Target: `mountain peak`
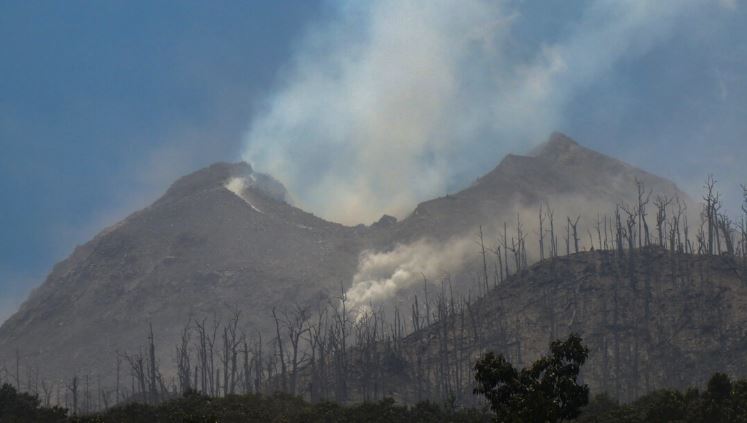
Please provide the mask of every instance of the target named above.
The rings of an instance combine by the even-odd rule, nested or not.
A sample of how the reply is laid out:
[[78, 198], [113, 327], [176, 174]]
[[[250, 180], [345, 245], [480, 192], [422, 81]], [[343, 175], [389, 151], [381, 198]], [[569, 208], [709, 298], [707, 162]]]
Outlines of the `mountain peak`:
[[553, 132], [550, 136], [547, 141], [531, 151], [530, 156], [535, 157], [557, 157], [562, 155], [566, 155], [580, 147], [578, 143], [568, 136], [560, 132]]
[[242, 189], [253, 188], [271, 199], [292, 204], [291, 199], [284, 185], [270, 175], [254, 171], [251, 165], [242, 161], [235, 163], [218, 162], [183, 177], [174, 182], [163, 197], [169, 199], [185, 197], [201, 191], [207, 190], [226, 185], [233, 181], [239, 181]]
[[236, 177], [245, 177], [251, 175], [253, 172], [252, 166], [245, 162], [232, 163], [218, 162], [180, 178], [171, 185], [164, 196], [164, 198], [169, 198], [184, 197], [203, 190], [223, 185], [229, 178]]

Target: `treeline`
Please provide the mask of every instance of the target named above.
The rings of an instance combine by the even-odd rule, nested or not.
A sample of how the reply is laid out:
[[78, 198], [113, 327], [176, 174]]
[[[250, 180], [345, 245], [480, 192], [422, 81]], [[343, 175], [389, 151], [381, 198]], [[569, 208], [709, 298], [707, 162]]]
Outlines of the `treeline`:
[[[489, 350], [500, 352], [514, 362], [523, 363], [526, 353], [525, 328], [503, 307], [488, 309], [482, 297], [529, 269], [527, 246], [529, 235], [519, 217], [510, 233], [507, 224], [494, 241], [488, 241], [481, 228], [478, 237], [480, 264], [477, 295], [455, 292], [450, 276], [440, 280], [440, 287], [424, 278], [422, 294], [415, 295], [408, 307], [349, 309], [344, 289], [339, 296], [312, 308], [301, 306], [272, 310], [273, 337], [243, 329], [240, 310], [225, 319], [192, 318], [185, 324], [179, 344], [172, 347], [173, 366], [158, 361], [158, 346], [151, 326], [145, 345], [115, 354], [112, 360], [113, 383], [102, 384], [100, 376], [74, 375], [63, 381], [47, 381], [17, 353], [15, 363], [0, 368], [0, 380], [36, 395], [44, 406], [63, 405], [76, 415], [89, 414], [127, 401], [157, 406], [191, 392], [214, 398], [248, 395], [267, 396], [279, 391], [315, 402], [334, 401], [343, 405], [358, 401], [375, 402], [391, 397], [404, 404], [432, 401], [466, 407], [481, 405], [473, 395], [473, 365], [478, 356]], [[541, 259], [571, 255], [586, 250], [602, 251], [603, 272], [610, 272], [617, 282], [603, 317], [606, 335], [591, 337], [592, 350], [603, 353], [603, 363], [594, 368], [600, 379], [614, 382], [603, 387], [617, 400], [631, 400], [657, 384], [648, 384], [646, 369], [641, 367], [647, 343], [654, 339], [661, 322], [652, 321], [652, 279], [636, 276], [642, 267], [639, 252], [653, 248], [665, 250], [673, 257], [685, 255], [724, 256], [741, 266], [740, 275], [747, 283], [747, 187], [741, 217], [733, 221], [724, 211], [714, 178], [707, 178], [699, 223], [691, 228], [685, 204], [677, 199], [655, 196], [640, 182], [636, 183], [637, 202], [617, 206], [611, 216], [599, 216], [582, 235], [579, 216], [558, 221], [552, 208], [544, 203], [538, 210], [537, 250]], [[577, 316], [583, 315], [583, 305], [553, 293], [541, 297], [551, 323], [545, 339], [552, 339], [578, 326]], [[695, 285], [692, 270], [673, 264], [672, 279], [685, 292]], [[626, 300], [621, 285], [624, 277], [632, 281], [634, 297]], [[573, 319], [568, 319], [555, 309], [572, 310]], [[701, 284], [699, 289], [710, 296], [709, 285]], [[623, 313], [627, 311], [641, 309], [641, 316]], [[568, 276], [558, 273], [551, 276], [556, 279]]]
[[597, 395], [583, 411], [577, 420], [580, 423], [649, 423], [667, 422], [700, 423], [734, 423], [747, 421], [747, 380], [743, 379], [733, 381], [722, 372], [713, 375], [708, 382], [705, 390], [690, 388], [683, 391], [675, 390], [658, 390], [647, 394], [628, 404], [621, 404], [604, 394]]
[[349, 422], [423, 423], [438, 422], [469, 423], [486, 423], [492, 421], [492, 416], [487, 409], [458, 409], [451, 406], [425, 402], [410, 406], [398, 404], [392, 399], [388, 398], [375, 402], [369, 402], [346, 406], [331, 402], [310, 403], [298, 397], [282, 393], [268, 395], [254, 394], [231, 395], [215, 398], [191, 390], [178, 398], [165, 400], [157, 404], [130, 403], [120, 404], [103, 411], [77, 416], [63, 408], [42, 406], [37, 396], [25, 393], [18, 393], [9, 383], [0, 387], [0, 420], [4, 423], [117, 423], [128, 422], [137, 423], [168, 422], [181, 423], [185, 422], [202, 423], [255, 422], [259, 423], [274, 422], [322, 423]]
[[[73, 418], [69, 411], [58, 407], [50, 408], [41, 405], [38, 398], [29, 394], [18, 394], [11, 385], [5, 384], [0, 389], [0, 421], [11, 423], [114, 422], [206, 422], [275, 422], [332, 423], [336, 422], [429, 423], [453, 422], [488, 423], [495, 417], [484, 408], [470, 409], [456, 409], [451, 406], [425, 402], [412, 406], [399, 405], [390, 399], [345, 406], [330, 402], [310, 403], [300, 398], [280, 393], [268, 396], [253, 394], [233, 395], [223, 398], [213, 398], [193, 392], [186, 393], [183, 397], [165, 401], [156, 405], [134, 403], [122, 404], [101, 412]], [[682, 391], [674, 390], [660, 390], [647, 394], [628, 404], [620, 404], [605, 394], [595, 395], [574, 421], [581, 423], [655, 423], [666, 422], [711, 423], [747, 422], [747, 380], [732, 381], [725, 374], [716, 374], [710, 380], [704, 390], [693, 388]]]

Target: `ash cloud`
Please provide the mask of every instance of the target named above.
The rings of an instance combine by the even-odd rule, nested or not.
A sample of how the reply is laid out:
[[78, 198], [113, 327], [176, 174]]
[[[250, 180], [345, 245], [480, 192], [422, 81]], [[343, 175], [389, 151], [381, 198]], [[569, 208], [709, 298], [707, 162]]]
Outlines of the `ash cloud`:
[[420, 200], [441, 194], [486, 171], [475, 167], [481, 156], [497, 159], [509, 151], [524, 152], [554, 129], [563, 127], [565, 106], [579, 92], [610, 71], [618, 62], [645, 54], [672, 34], [681, 18], [712, 4], [704, 0], [619, 2], [606, 0], [588, 2], [575, 22], [554, 41], [541, 43], [530, 53], [512, 51], [515, 21], [521, 18], [521, 3], [510, 1], [465, 0], [459, 2], [442, 0], [426, 1], [379, 0], [367, 2], [332, 1], [332, 18], [309, 29], [275, 94], [269, 98], [264, 111], [255, 116], [246, 137], [245, 159], [258, 169], [281, 179], [301, 206], [331, 220], [349, 224], [373, 221], [384, 212], [402, 217]]

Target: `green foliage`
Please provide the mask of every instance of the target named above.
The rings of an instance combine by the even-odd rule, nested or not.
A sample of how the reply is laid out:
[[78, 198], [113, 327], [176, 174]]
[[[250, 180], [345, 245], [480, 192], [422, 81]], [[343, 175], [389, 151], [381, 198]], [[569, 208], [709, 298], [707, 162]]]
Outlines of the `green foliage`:
[[652, 392], [629, 404], [620, 404], [606, 394], [597, 394], [588, 404], [588, 390], [575, 381], [587, 353], [579, 338], [571, 336], [567, 341], [551, 343], [550, 355], [542, 358], [528, 368], [517, 371], [503, 357], [488, 353], [476, 364], [478, 387], [475, 391], [486, 396], [496, 414], [489, 413], [485, 410], [457, 408], [453, 403], [443, 405], [425, 402], [410, 407], [398, 404], [392, 399], [345, 406], [330, 402], [309, 403], [298, 397], [280, 393], [269, 396], [250, 394], [213, 398], [191, 391], [182, 397], [154, 405], [131, 403], [119, 405], [98, 414], [67, 417], [67, 409], [42, 407], [37, 396], [17, 392], [13, 386], [6, 384], [0, 387], [0, 423], [59, 423], [160, 422], [211, 423], [255, 422], [284, 423], [337, 423], [350, 422], [373, 423], [425, 423], [438, 422], [467, 423], [486, 423], [492, 419], [501, 422], [537, 422], [574, 421], [578, 423], [652, 423], [669, 422], [692, 423], [718, 423], [747, 422], [747, 380], [732, 380], [723, 373], [714, 374], [703, 392], [693, 388], [682, 391], [663, 389]]
[[487, 413], [477, 410], [448, 410], [431, 403], [423, 403], [410, 407], [396, 404], [393, 399], [385, 399], [378, 402], [344, 406], [328, 402], [311, 404], [297, 397], [279, 393], [271, 396], [249, 395], [234, 395], [221, 398], [212, 398], [195, 393], [189, 393], [182, 398], [155, 405], [130, 404], [118, 406], [99, 414], [74, 418], [72, 421], [81, 423], [142, 422], [230, 423], [235, 422], [308, 423], [337, 423], [350, 422], [373, 423], [417, 423], [440, 422], [469, 423], [488, 422], [490, 417]]
[[8, 384], [3, 384], [0, 388], [0, 422], [7, 423], [15, 423], [36, 422], [40, 423], [55, 422], [66, 422], [67, 410], [59, 407], [54, 407], [50, 408], [41, 406], [38, 397], [27, 393], [18, 393], [14, 387]]
[[706, 391], [702, 392], [692, 388], [682, 392], [671, 390], [660, 390], [652, 392], [627, 405], [620, 405], [605, 395], [596, 396], [587, 407], [585, 407], [577, 421], [581, 423], [648, 423], [671, 422], [694, 423], [718, 423], [747, 422], [747, 381], [743, 380], [732, 382], [726, 374], [716, 373], [708, 382]]
[[557, 340], [550, 344], [550, 355], [542, 357], [529, 367], [518, 371], [502, 356], [488, 353], [475, 364], [477, 386], [474, 392], [485, 396], [496, 415], [497, 421], [506, 422], [554, 422], [572, 419], [578, 416], [580, 408], [588, 403], [589, 387], [578, 383], [577, 379], [581, 366], [586, 361], [589, 351], [582, 343], [581, 337], [570, 335], [566, 341]]

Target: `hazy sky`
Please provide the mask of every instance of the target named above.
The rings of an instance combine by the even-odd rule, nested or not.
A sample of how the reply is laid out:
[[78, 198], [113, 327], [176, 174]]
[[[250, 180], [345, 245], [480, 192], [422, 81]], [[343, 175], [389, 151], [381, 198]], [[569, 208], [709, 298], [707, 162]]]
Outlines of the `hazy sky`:
[[41, 281], [54, 264], [101, 229], [155, 199], [175, 178], [214, 161], [247, 158], [285, 182], [299, 202], [316, 213], [350, 223], [370, 220], [385, 211], [403, 215], [415, 201], [458, 189], [493, 167], [508, 152], [524, 152], [557, 128], [583, 144], [669, 178], [694, 195], [707, 172], [715, 173], [725, 192], [734, 195], [739, 182], [747, 184], [747, 6], [738, 0], [538, 1], [443, 0], [166, 2], [162, 1], [38, 2], [25, 0], [0, 2], [0, 320]]

